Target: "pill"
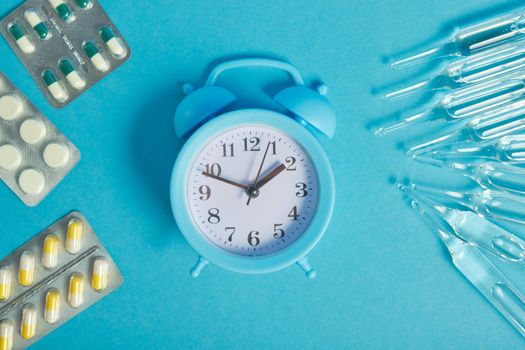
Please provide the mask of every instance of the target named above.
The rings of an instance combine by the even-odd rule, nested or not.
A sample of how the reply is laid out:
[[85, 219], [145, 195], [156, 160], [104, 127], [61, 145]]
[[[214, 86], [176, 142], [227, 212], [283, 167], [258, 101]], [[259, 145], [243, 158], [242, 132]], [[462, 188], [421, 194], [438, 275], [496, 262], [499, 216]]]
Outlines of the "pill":
[[35, 258], [34, 254], [30, 251], [25, 250], [20, 256], [19, 263], [18, 280], [20, 285], [25, 286], [29, 286], [33, 283], [34, 279], [35, 262]]
[[95, 44], [91, 42], [86, 42], [83, 47], [86, 54], [89, 58], [93, 64], [99, 71], [104, 72], [108, 70], [109, 68], [109, 64], [107, 60], [100, 53], [98, 49]]
[[13, 349], [14, 337], [14, 327], [11, 321], [6, 320], [2, 320], [1, 322], [0, 320], [0, 350], [11, 350]]
[[9, 31], [16, 42], [18, 46], [24, 53], [28, 54], [32, 53], [36, 49], [34, 45], [26, 35], [26, 34], [22, 28], [19, 24], [13, 23], [15, 24], [10, 25], [9, 27]]
[[73, 273], [70, 278], [69, 285], [68, 303], [71, 307], [76, 308], [80, 307], [84, 302], [84, 278], [81, 274], [77, 273]]
[[67, 93], [59, 83], [54, 73], [49, 70], [46, 70], [43, 74], [43, 80], [49, 91], [54, 99], [60, 102], [62, 102], [66, 100], [68, 96], [67, 97]]
[[62, 20], [67, 21], [71, 19], [72, 19], [72, 12], [68, 5], [63, 1], [65, 0], [49, 0], [50, 4], [52, 5], [59, 16]]
[[42, 256], [42, 262], [43, 266], [47, 269], [52, 269], [56, 267], [58, 262], [59, 240], [57, 236], [53, 234], [48, 234], [45, 238], [43, 243]]
[[44, 318], [47, 323], [52, 324], [56, 323], [60, 318], [60, 305], [61, 297], [60, 292], [54, 288], [47, 291], [46, 295], [45, 304], [44, 314]]
[[20, 174], [18, 182], [20, 187], [24, 193], [31, 195], [36, 195], [41, 193], [45, 185], [45, 179], [43, 174], [39, 171], [35, 169], [30, 168], [25, 170]]
[[67, 228], [66, 245], [66, 249], [69, 253], [74, 254], [78, 253], [81, 249], [82, 245], [83, 231], [83, 223], [79, 220], [74, 218], [69, 221]]
[[68, 147], [62, 144], [54, 143], [50, 143], [52, 144], [47, 145], [44, 150], [43, 155], [44, 160], [47, 165], [52, 168], [57, 168], [65, 166], [69, 162], [70, 156]]
[[83, 9], [87, 9], [91, 7], [92, 5], [92, 0], [76, 0], [77, 5], [81, 8]]
[[31, 144], [35, 144], [41, 141], [45, 137], [46, 133], [46, 125], [42, 120], [34, 118], [25, 120], [21, 125], [20, 130], [20, 136], [26, 143]]
[[109, 263], [105, 258], [101, 257], [97, 257], [94, 261], [93, 265], [92, 282], [92, 288], [96, 291], [102, 291], [106, 289], [108, 284], [108, 279]]
[[20, 331], [22, 338], [27, 340], [32, 338], [35, 336], [36, 332], [38, 316], [38, 312], [35, 306], [31, 304], [28, 304], [23, 307], [22, 311], [21, 326]]
[[22, 158], [21, 152], [18, 149], [11, 145], [7, 144], [7, 145], [0, 146], [0, 168], [7, 170], [14, 170], [20, 165]]
[[0, 97], [0, 117], [3, 119], [8, 121], [13, 120], [19, 117], [23, 111], [23, 104], [21, 100], [18, 96], [14, 95], [7, 95]]
[[4, 302], [8, 300], [9, 299], [11, 295], [12, 285], [12, 275], [11, 270], [7, 267], [3, 267], [1, 268], [0, 269], [0, 302]]
[[103, 27], [100, 34], [102, 39], [106, 44], [110, 51], [117, 57], [121, 57], [125, 56], [127, 50], [126, 49], [118, 38], [116, 38], [114, 33], [112, 29], [108, 27]]
[[63, 73], [70, 85], [74, 87], [75, 89], [80, 90], [84, 88], [86, 84], [85, 80], [84, 80], [76, 70], [69, 60], [65, 59], [64, 59], [60, 61], [59, 66], [62, 73]]
[[44, 21], [40, 15], [36, 10], [30, 9], [25, 12], [25, 17], [28, 22], [33, 28], [39, 38], [43, 40], [48, 38], [50, 33], [48, 28]]

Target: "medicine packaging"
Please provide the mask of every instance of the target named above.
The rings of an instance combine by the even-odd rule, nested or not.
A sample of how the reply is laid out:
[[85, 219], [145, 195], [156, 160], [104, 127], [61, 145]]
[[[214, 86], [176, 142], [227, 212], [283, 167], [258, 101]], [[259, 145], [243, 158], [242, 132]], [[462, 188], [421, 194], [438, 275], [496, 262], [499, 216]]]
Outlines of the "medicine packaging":
[[96, 0], [28, 0], [16, 9], [0, 22], [0, 31], [52, 105], [58, 108], [64, 107], [130, 58], [131, 50], [116, 27]]
[[123, 281], [120, 271], [82, 214], [78, 212], [71, 212], [21, 246], [0, 262], [0, 350], [24, 349], [34, 343], [115, 290], [120, 287]]
[[0, 177], [27, 206], [37, 206], [49, 193], [72, 169], [80, 159], [80, 152], [67, 137], [50, 122], [4, 75], [0, 73]]

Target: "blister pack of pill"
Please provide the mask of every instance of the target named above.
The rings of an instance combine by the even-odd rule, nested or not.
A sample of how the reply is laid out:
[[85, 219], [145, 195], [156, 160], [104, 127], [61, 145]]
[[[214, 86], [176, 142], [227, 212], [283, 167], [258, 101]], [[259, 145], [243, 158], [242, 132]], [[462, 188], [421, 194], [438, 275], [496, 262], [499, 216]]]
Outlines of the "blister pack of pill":
[[0, 350], [23, 349], [31, 345], [121, 286], [123, 279], [118, 268], [82, 214], [78, 212], [71, 212], [21, 246], [0, 262]]
[[57, 184], [70, 172], [80, 159], [80, 152], [67, 137], [54, 126], [4, 75], [0, 73], [0, 177], [27, 206], [35, 206], [42, 201]]
[[130, 58], [131, 50], [111, 20], [96, 0], [27, 0], [0, 22], [0, 31], [52, 105], [58, 108], [64, 107]]

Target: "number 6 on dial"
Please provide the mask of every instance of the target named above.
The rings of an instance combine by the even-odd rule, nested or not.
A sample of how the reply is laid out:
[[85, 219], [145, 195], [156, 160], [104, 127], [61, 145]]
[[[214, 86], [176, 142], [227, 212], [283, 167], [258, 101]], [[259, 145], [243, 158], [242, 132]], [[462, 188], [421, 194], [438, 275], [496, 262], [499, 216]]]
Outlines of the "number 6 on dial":
[[[335, 115], [327, 100], [320, 94], [325, 88], [316, 91], [305, 86], [300, 74], [288, 63], [263, 59], [245, 59], [223, 63], [214, 69], [204, 87], [195, 91], [186, 86], [187, 97], [179, 105], [175, 118], [176, 132], [181, 137], [193, 133], [179, 154], [172, 173], [171, 190], [171, 203], [178, 226], [185, 238], [201, 256], [191, 272], [195, 278], [209, 262], [230, 270], [243, 273], [264, 273], [282, 269], [296, 262], [311, 279], [316, 275], [305, 257], [323, 235], [330, 220], [334, 205], [335, 187], [330, 163], [316, 136], [322, 133], [331, 137], [335, 129]], [[283, 69], [289, 73], [297, 84], [284, 90], [275, 97], [276, 101], [291, 112], [286, 114], [264, 109], [242, 109], [219, 114], [221, 110], [235, 100], [235, 96], [227, 90], [213, 85], [219, 74], [228, 69], [247, 66], [262, 66]]]

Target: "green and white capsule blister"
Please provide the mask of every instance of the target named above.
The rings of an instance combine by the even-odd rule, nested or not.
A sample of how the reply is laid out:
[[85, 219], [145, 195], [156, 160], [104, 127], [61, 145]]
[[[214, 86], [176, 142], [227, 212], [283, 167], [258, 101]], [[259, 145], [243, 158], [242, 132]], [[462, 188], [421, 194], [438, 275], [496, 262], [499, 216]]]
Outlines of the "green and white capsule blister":
[[13, 23], [9, 25], [9, 31], [16, 42], [18, 46], [25, 54], [29, 54], [34, 52], [35, 50], [35, 46], [32, 42], [27, 36], [25, 32], [22, 27], [18, 24], [17, 23]]
[[28, 9], [24, 15], [27, 21], [31, 26], [37, 35], [40, 39], [45, 40], [50, 37], [50, 32], [44, 20], [38, 11], [34, 9]]
[[131, 49], [117, 28], [97, 0], [26, 0], [18, 7], [0, 21], [0, 32], [20, 59], [50, 103], [58, 109], [66, 106], [128, 60], [131, 55]]
[[66, 78], [66, 79], [71, 86], [78, 90], [82, 90], [86, 85], [86, 81], [82, 78], [73, 65], [68, 59], [62, 59], [59, 64], [59, 68]]
[[42, 78], [48, 89], [48, 90], [55, 100], [62, 102], [67, 100], [68, 96], [67, 92], [58, 81], [54, 73], [50, 70], [46, 70], [43, 74]]

